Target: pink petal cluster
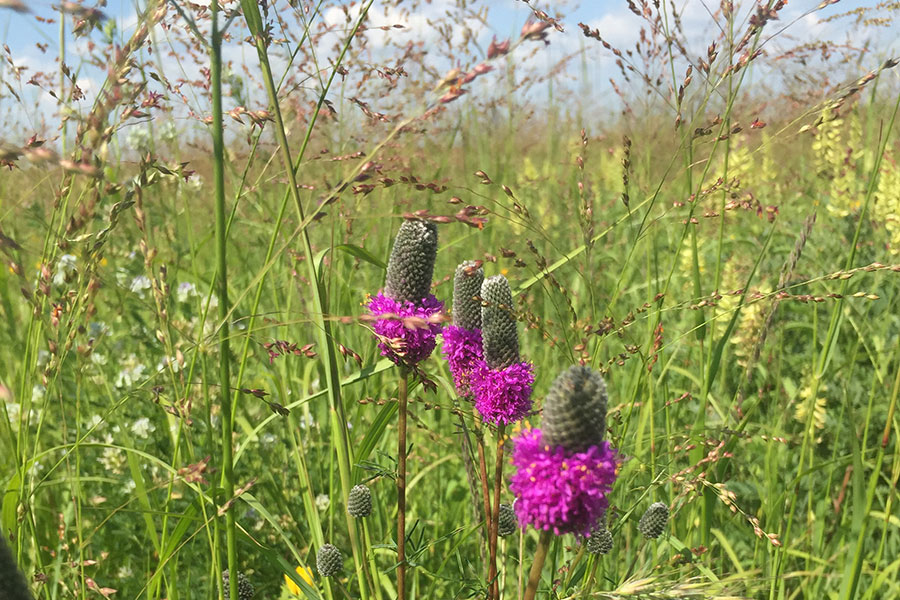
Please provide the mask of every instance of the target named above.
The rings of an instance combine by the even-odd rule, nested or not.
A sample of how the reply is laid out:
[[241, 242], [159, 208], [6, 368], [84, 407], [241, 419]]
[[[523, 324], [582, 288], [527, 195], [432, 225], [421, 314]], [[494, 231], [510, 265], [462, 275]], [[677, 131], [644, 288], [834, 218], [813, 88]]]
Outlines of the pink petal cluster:
[[517, 469], [511, 480], [510, 488], [517, 498], [514, 506], [520, 523], [530, 523], [539, 529], [551, 530], [557, 535], [576, 532], [587, 536], [608, 507], [607, 496], [616, 477], [618, 456], [607, 441], [581, 452], [570, 452], [559, 446], [553, 448], [543, 444], [541, 429], [524, 430], [514, 441], [512, 460]]
[[380, 293], [371, 298], [367, 306], [373, 316], [395, 315], [395, 318], [378, 319], [374, 326], [375, 332], [385, 340], [378, 342], [382, 355], [387, 357], [396, 364], [412, 366], [425, 359], [432, 353], [436, 344], [436, 335], [441, 331], [441, 325], [436, 322], [428, 322], [424, 327], [416, 324], [405, 323], [402, 319], [413, 317], [420, 319], [429, 319], [442, 311], [444, 305], [431, 294], [418, 303], [408, 302], [402, 303]]
[[475, 399], [475, 407], [482, 416], [483, 420], [496, 424], [508, 424], [516, 422], [528, 415], [532, 408], [531, 393], [534, 380], [533, 367], [529, 362], [515, 363], [503, 369], [497, 370], [491, 369], [483, 360], [479, 360], [470, 377], [470, 387]]
[[481, 362], [483, 357], [481, 332], [479, 329], [471, 330], [453, 325], [448, 325], [442, 330], [443, 342], [442, 352], [448, 361], [450, 370], [458, 393], [463, 396], [470, 394], [470, 379], [475, 369]]

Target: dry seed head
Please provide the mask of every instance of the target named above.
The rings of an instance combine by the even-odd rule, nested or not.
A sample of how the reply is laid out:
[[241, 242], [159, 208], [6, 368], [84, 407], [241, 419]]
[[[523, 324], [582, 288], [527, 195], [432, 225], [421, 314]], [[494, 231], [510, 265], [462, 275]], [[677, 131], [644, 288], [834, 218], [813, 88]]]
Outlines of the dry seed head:
[[593, 445], [599, 445], [604, 439], [606, 428], [607, 394], [606, 385], [601, 375], [588, 367], [580, 366], [573, 366], [559, 375], [551, 386], [544, 403], [542, 430], [542, 440], [550, 446], [562, 446], [567, 450], [573, 452], [582, 451]]
[[516, 320], [512, 309], [513, 303], [511, 291], [508, 281], [503, 275], [497, 275], [484, 280], [481, 289], [481, 295], [483, 302], [481, 312], [481, 320], [483, 344], [483, 353], [485, 361], [489, 367], [495, 370], [501, 370], [519, 361], [519, 349]]
[[455, 273], [453, 295], [453, 324], [458, 327], [469, 330], [481, 329], [481, 304], [478, 299], [484, 279], [484, 270], [478, 261], [465, 261], [458, 266]]
[[437, 249], [437, 228], [435, 224], [421, 220], [405, 220], [401, 225], [395, 239], [388, 264], [384, 294], [397, 301], [419, 303], [430, 294], [431, 285]]

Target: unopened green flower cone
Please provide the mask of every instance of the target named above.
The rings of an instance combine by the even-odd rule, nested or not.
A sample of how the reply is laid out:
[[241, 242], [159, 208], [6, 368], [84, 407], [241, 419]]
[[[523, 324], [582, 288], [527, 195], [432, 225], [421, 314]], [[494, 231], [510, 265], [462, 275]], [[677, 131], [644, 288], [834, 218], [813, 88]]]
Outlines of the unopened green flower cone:
[[653, 539], [657, 538], [664, 532], [669, 516], [669, 510], [667, 505], [662, 502], [656, 502], [651, 505], [643, 515], [640, 520], [638, 526], [638, 530], [647, 538]]

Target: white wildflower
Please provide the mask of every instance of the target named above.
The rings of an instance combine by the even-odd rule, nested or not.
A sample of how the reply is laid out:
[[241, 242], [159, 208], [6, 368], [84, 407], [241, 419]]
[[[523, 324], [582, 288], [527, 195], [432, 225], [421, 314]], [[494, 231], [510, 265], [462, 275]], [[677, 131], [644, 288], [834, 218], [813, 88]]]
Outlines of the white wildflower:
[[144, 298], [145, 296], [144, 292], [151, 288], [151, 281], [146, 275], [139, 275], [132, 280], [130, 286], [130, 291], [137, 294], [140, 298]]
[[128, 388], [132, 386], [145, 378], [146, 374], [146, 367], [138, 362], [136, 355], [132, 354], [124, 361], [124, 365], [118, 374], [114, 382], [115, 387], [120, 388]]
[[147, 439], [149, 435], [154, 432], [156, 428], [147, 417], [143, 417], [132, 423], [131, 432], [138, 437], [143, 439]]
[[69, 254], [65, 254], [60, 257], [56, 266], [52, 281], [55, 286], [63, 286], [76, 272], [76, 256]]
[[189, 282], [181, 282], [176, 290], [176, 298], [178, 302], [184, 303], [188, 302], [193, 298], [198, 296], [199, 294], [194, 284]]

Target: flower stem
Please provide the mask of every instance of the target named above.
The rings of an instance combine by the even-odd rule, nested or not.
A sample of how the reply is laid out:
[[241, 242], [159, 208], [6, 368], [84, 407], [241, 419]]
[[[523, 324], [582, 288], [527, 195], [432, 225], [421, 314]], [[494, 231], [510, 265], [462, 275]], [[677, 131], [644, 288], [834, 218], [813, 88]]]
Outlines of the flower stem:
[[[490, 538], [491, 511], [490, 496], [484, 444], [483, 429], [476, 421], [476, 432], [478, 443], [478, 448], [480, 475], [482, 486], [482, 492], [484, 508], [484, 515], [487, 532], [485, 539], [488, 546]], [[491, 595], [489, 590], [488, 600], [490, 600]]]
[[369, 565], [369, 569], [375, 595], [377, 600], [382, 600], [381, 584], [373, 550], [370, 536], [367, 524], [363, 519], [362, 524], [363, 537], [362, 542], [362, 553], [366, 555]]
[[494, 479], [494, 496], [489, 529], [490, 533], [490, 559], [489, 586], [491, 591], [489, 598], [499, 600], [500, 596], [498, 583], [497, 556], [497, 546], [499, 523], [500, 500], [503, 472], [504, 440], [505, 424], [500, 423], [497, 432], [497, 446]]
[[589, 598], [589, 595], [592, 590], [599, 562], [599, 557], [595, 556], [592, 559], [592, 565], [591, 565], [587, 581], [583, 589], [582, 598]]
[[[212, 130], [214, 158], [213, 162], [215, 186], [215, 223], [217, 266], [217, 287], [220, 324], [219, 323], [220, 392], [222, 431], [223, 488], [225, 501], [230, 502], [234, 494], [233, 453], [233, 409], [231, 399], [230, 377], [229, 320], [230, 307], [228, 298], [227, 259], [224, 176], [224, 145], [221, 79], [222, 66], [221, 51], [221, 33], [218, 28], [218, 2], [210, 2], [212, 26], [211, 65], [212, 106], [213, 118]], [[227, 564], [230, 577], [228, 594], [230, 598], [238, 598], [236, 531], [234, 511], [230, 509], [225, 512]]]
[[524, 600], [534, 600], [545, 560], [547, 555], [552, 534], [550, 531], [542, 531], [540, 535], [538, 546], [536, 550], [525, 593]]
[[[463, 412], [459, 410], [458, 403], [455, 403], [455, 411], [459, 419], [461, 431], [460, 440], [467, 481], [469, 485], [471, 494], [473, 499], [477, 499], [479, 495], [478, 484], [476, 477], [471, 438], [469, 434], [470, 429], [467, 425]], [[487, 520], [487, 512], [482, 512], [482, 508], [476, 502], [472, 502], [472, 510], [475, 522], [479, 523]], [[481, 562], [486, 568], [487, 564], [486, 556], [487, 546], [487, 536], [484, 529], [482, 529], [482, 540], [485, 544], [479, 546], [481, 558]], [[486, 489], [486, 478], [481, 480]], [[484, 508], [488, 507], [486, 501]]]
[[407, 444], [407, 413], [408, 391], [408, 372], [405, 368], [401, 368], [398, 396], [399, 401], [398, 446], [398, 473], [397, 477], [398, 505], [397, 539], [398, 555], [397, 586], [398, 600], [405, 600], [406, 594], [405, 522], [406, 516], [406, 466]]

